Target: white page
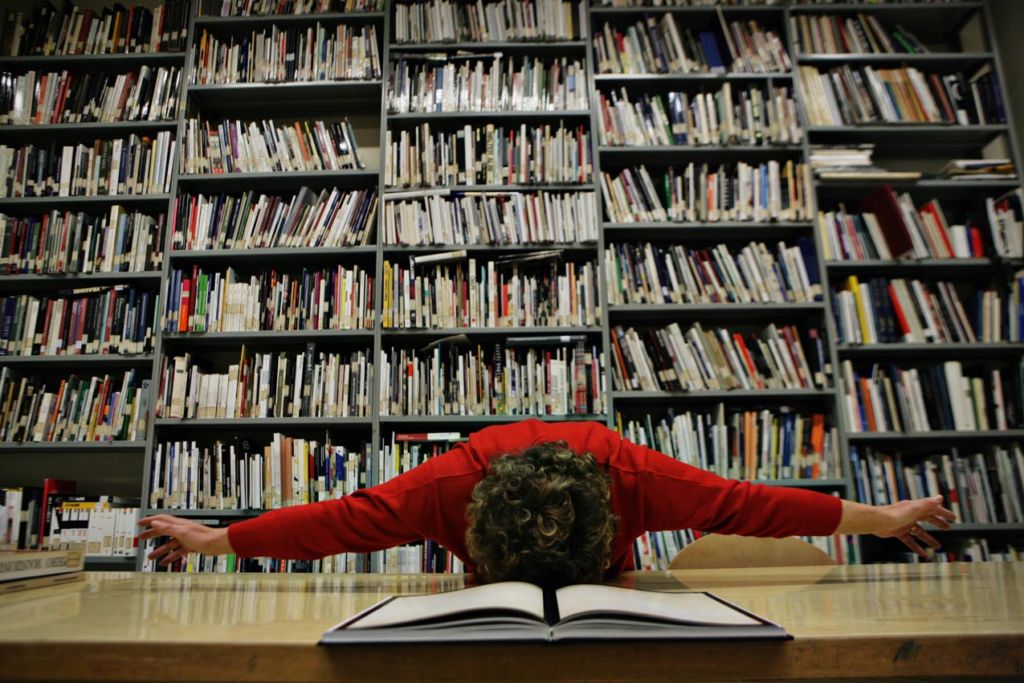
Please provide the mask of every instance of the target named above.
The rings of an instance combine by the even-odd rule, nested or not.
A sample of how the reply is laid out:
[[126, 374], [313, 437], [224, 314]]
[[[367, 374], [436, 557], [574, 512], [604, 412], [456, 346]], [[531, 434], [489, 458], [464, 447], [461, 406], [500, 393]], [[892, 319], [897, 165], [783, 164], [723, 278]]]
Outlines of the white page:
[[720, 625], [760, 625], [760, 622], [725, 605], [701, 593], [664, 593], [641, 591], [598, 585], [574, 585], [557, 590], [559, 614], [561, 620], [587, 612], [634, 614], [694, 623]]
[[431, 618], [476, 610], [499, 609], [510, 609], [523, 611], [535, 616], [539, 621], [544, 622], [544, 608], [543, 591], [537, 586], [522, 582], [502, 582], [447, 593], [398, 597], [346, 628], [360, 629], [396, 625]]

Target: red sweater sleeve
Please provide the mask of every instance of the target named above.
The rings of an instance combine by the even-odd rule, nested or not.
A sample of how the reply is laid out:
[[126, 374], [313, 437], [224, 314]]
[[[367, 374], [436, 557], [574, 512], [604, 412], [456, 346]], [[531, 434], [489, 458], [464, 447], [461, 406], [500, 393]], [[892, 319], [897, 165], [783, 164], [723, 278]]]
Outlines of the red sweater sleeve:
[[631, 463], [637, 473], [644, 528], [649, 531], [691, 529], [746, 536], [779, 537], [798, 535], [824, 536], [833, 534], [839, 523], [841, 515], [841, 501], [836, 497], [808, 490], [764, 485], [727, 479], [678, 461], [657, 451], [622, 440], [619, 455], [621, 464]]
[[266, 512], [258, 517], [231, 525], [228, 529], [228, 539], [235, 553], [242, 557], [270, 556], [285, 559], [314, 559], [343, 552], [369, 552], [422, 539], [431, 536], [432, 523], [437, 517], [433, 463], [428, 461], [410, 471], [378, 486], [361, 490], [341, 498], [307, 505], [299, 505]]

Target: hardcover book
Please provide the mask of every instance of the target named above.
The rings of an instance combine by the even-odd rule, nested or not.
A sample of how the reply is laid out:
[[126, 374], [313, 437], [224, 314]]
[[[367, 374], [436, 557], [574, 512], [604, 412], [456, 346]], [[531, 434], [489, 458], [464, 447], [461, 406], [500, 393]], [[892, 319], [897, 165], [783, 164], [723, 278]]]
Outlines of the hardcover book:
[[524, 582], [501, 582], [446, 593], [389, 597], [325, 632], [319, 644], [477, 642], [548, 642], [588, 640], [790, 639], [789, 634], [781, 627], [706, 592], [664, 593], [597, 585], [572, 585], [551, 592]]

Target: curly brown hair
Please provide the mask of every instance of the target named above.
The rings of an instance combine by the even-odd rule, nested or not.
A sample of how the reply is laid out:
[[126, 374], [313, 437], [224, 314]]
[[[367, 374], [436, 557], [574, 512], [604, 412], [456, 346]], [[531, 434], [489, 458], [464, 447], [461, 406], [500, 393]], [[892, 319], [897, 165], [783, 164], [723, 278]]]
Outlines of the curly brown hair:
[[574, 454], [563, 441], [536, 444], [521, 453], [501, 456], [491, 461], [489, 473], [475, 486], [467, 512], [468, 526], [466, 534], [467, 547], [483, 581], [521, 580], [549, 587], [600, 581], [610, 562], [611, 548], [617, 521], [611, 511], [609, 476], [599, 469], [591, 454]]

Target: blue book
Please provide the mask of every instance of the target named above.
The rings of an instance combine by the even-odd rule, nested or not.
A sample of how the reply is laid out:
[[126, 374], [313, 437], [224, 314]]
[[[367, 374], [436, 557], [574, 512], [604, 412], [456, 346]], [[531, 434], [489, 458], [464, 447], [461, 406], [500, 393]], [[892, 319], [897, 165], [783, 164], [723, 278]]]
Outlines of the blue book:
[[699, 35], [700, 42], [707, 58], [711, 73], [725, 73], [727, 69], [720, 52], [715, 34], [711, 31], [701, 31]]

